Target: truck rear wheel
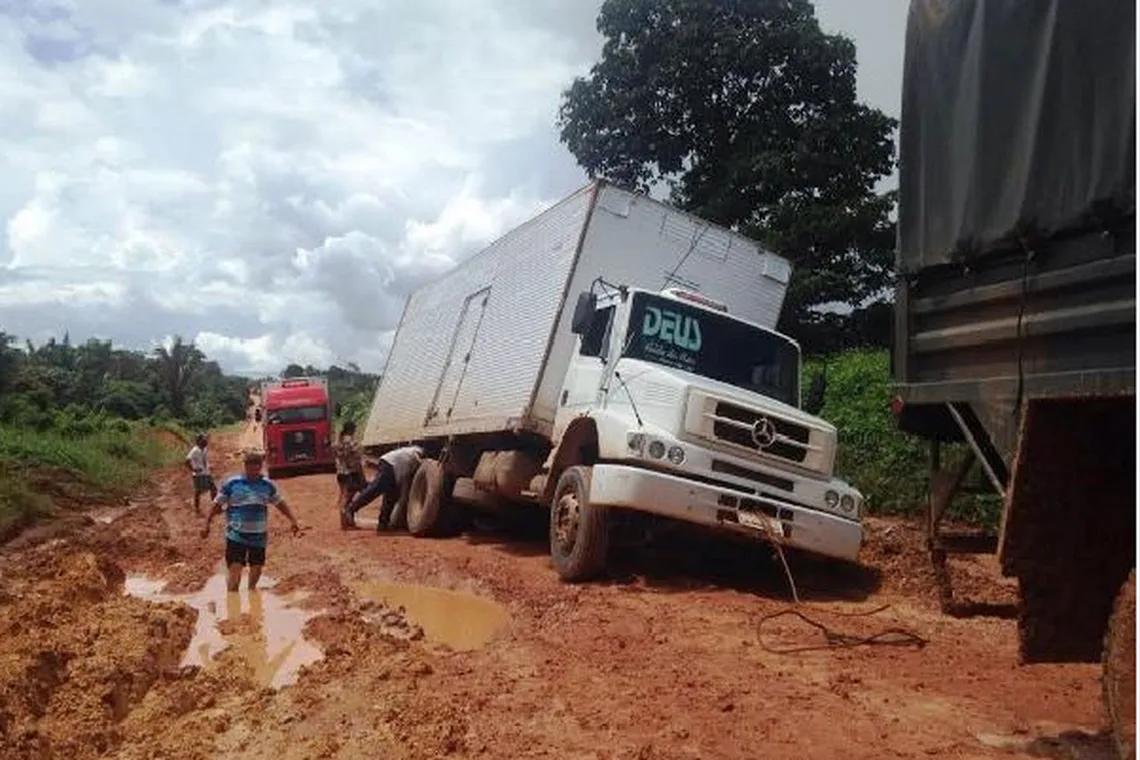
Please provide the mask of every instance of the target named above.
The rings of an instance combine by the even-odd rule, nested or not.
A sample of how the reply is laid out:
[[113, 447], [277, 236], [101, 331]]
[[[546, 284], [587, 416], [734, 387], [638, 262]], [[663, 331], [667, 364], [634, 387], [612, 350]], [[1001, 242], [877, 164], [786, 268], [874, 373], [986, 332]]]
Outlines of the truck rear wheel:
[[592, 472], [589, 467], [575, 466], [566, 469], [559, 478], [551, 503], [550, 530], [551, 557], [556, 571], [562, 580], [572, 582], [589, 580], [601, 574], [606, 564], [609, 542], [609, 529], [607, 511], [603, 506], [592, 504], [589, 499]]
[[1136, 652], [1135, 568], [1133, 569], [1116, 598], [1106, 633], [1103, 660], [1103, 687], [1105, 706], [1120, 758], [1131, 758], [1135, 756], [1136, 741], [1135, 704]]
[[407, 516], [408, 506], [411, 489], [411, 485], [420, 466], [416, 464], [416, 469], [413, 471], [411, 479], [407, 480], [401, 489], [396, 502], [389, 519], [390, 526], [394, 529], [408, 529]]
[[445, 472], [440, 463], [434, 460], [424, 459], [413, 477], [407, 498], [406, 517], [408, 531], [414, 536], [421, 537], [439, 535], [447, 530], [449, 522], [448, 516], [450, 496], [453, 481]]

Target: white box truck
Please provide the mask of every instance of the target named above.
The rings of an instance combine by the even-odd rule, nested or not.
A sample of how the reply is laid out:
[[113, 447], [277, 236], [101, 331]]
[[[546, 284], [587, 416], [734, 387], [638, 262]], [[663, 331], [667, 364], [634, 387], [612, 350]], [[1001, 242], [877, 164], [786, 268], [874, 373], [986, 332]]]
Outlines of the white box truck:
[[860, 492], [833, 476], [837, 429], [800, 408], [801, 355], [797, 343], [775, 331], [791, 271], [789, 263], [745, 237], [658, 202], [597, 181], [510, 232], [450, 272], [414, 293], [406, 304], [367, 422], [363, 443], [374, 455], [414, 441], [428, 453], [404, 495], [408, 530], [418, 536], [447, 533], [465, 505], [499, 509], [530, 504], [550, 509], [550, 548], [555, 569], [565, 581], [587, 580], [604, 572], [612, 526], [645, 515], [751, 535], [829, 557], [854, 560], [862, 543]]

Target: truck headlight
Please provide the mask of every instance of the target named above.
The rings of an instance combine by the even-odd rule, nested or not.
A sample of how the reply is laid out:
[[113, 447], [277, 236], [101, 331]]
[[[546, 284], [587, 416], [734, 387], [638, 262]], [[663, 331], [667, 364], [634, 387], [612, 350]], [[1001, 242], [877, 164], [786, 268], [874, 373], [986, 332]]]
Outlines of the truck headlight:
[[649, 445], [647, 450], [650, 457], [654, 459], [660, 459], [664, 457], [666, 453], [666, 447], [664, 443], [659, 440], [653, 440]]
[[681, 465], [685, 460], [686, 455], [684, 449], [679, 446], [673, 446], [668, 449], [667, 456], [670, 462], [675, 465]]
[[830, 509], [835, 509], [840, 500], [839, 494], [834, 490], [828, 490], [825, 494], [825, 504]]
[[855, 500], [853, 496], [849, 494], [844, 494], [840, 500], [840, 508], [846, 513], [850, 513], [854, 511], [855, 507]]

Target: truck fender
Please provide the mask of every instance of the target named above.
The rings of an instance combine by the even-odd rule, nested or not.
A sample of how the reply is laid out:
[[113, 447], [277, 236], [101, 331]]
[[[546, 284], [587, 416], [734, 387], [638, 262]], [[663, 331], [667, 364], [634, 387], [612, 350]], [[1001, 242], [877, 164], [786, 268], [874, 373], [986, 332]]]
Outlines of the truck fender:
[[546, 480], [541, 496], [541, 503], [548, 503], [553, 496], [559, 479], [563, 471], [572, 466], [581, 465], [591, 466], [596, 463], [598, 456], [598, 432], [596, 423], [591, 417], [579, 417], [569, 424], [552, 455]]

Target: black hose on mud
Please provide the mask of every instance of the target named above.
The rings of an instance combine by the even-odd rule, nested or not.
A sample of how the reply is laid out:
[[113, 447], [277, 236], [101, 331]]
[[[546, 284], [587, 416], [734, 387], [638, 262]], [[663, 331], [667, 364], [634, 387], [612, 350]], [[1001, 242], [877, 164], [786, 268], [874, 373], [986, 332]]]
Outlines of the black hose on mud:
[[[900, 627], [889, 627], [869, 636], [858, 636], [839, 632], [811, 618], [796, 608], [789, 608], [762, 616], [757, 624], [757, 635], [761, 647], [769, 653], [786, 654], [841, 648], [882, 645], [899, 646], [910, 646], [921, 650], [929, 641], [913, 632]], [[774, 647], [766, 643], [763, 632], [764, 625], [775, 619], [788, 616], [797, 618], [824, 634], [824, 643], [784, 647]], [[825, 610], [818, 610], [824, 613], [841, 617], [864, 617], [874, 615], [889, 609], [890, 605], [884, 605], [871, 610], [852, 613]]]
[[[757, 624], [757, 636], [761, 647], [769, 653], [784, 654], [862, 646], [910, 646], [921, 649], [929, 642], [914, 632], [898, 627], [886, 628], [870, 636], [857, 636], [838, 632], [804, 614], [795, 581], [784, 553], [780, 537], [773, 532], [769, 537], [784, 570], [795, 606], [762, 616]], [[781, 648], [775, 648], [764, 642], [763, 625], [773, 620], [788, 616], [796, 617], [824, 634], [824, 643]], [[883, 605], [871, 610], [855, 612], [843, 612], [821, 609], [816, 612], [842, 617], [867, 617], [888, 610], [891, 605]]]

